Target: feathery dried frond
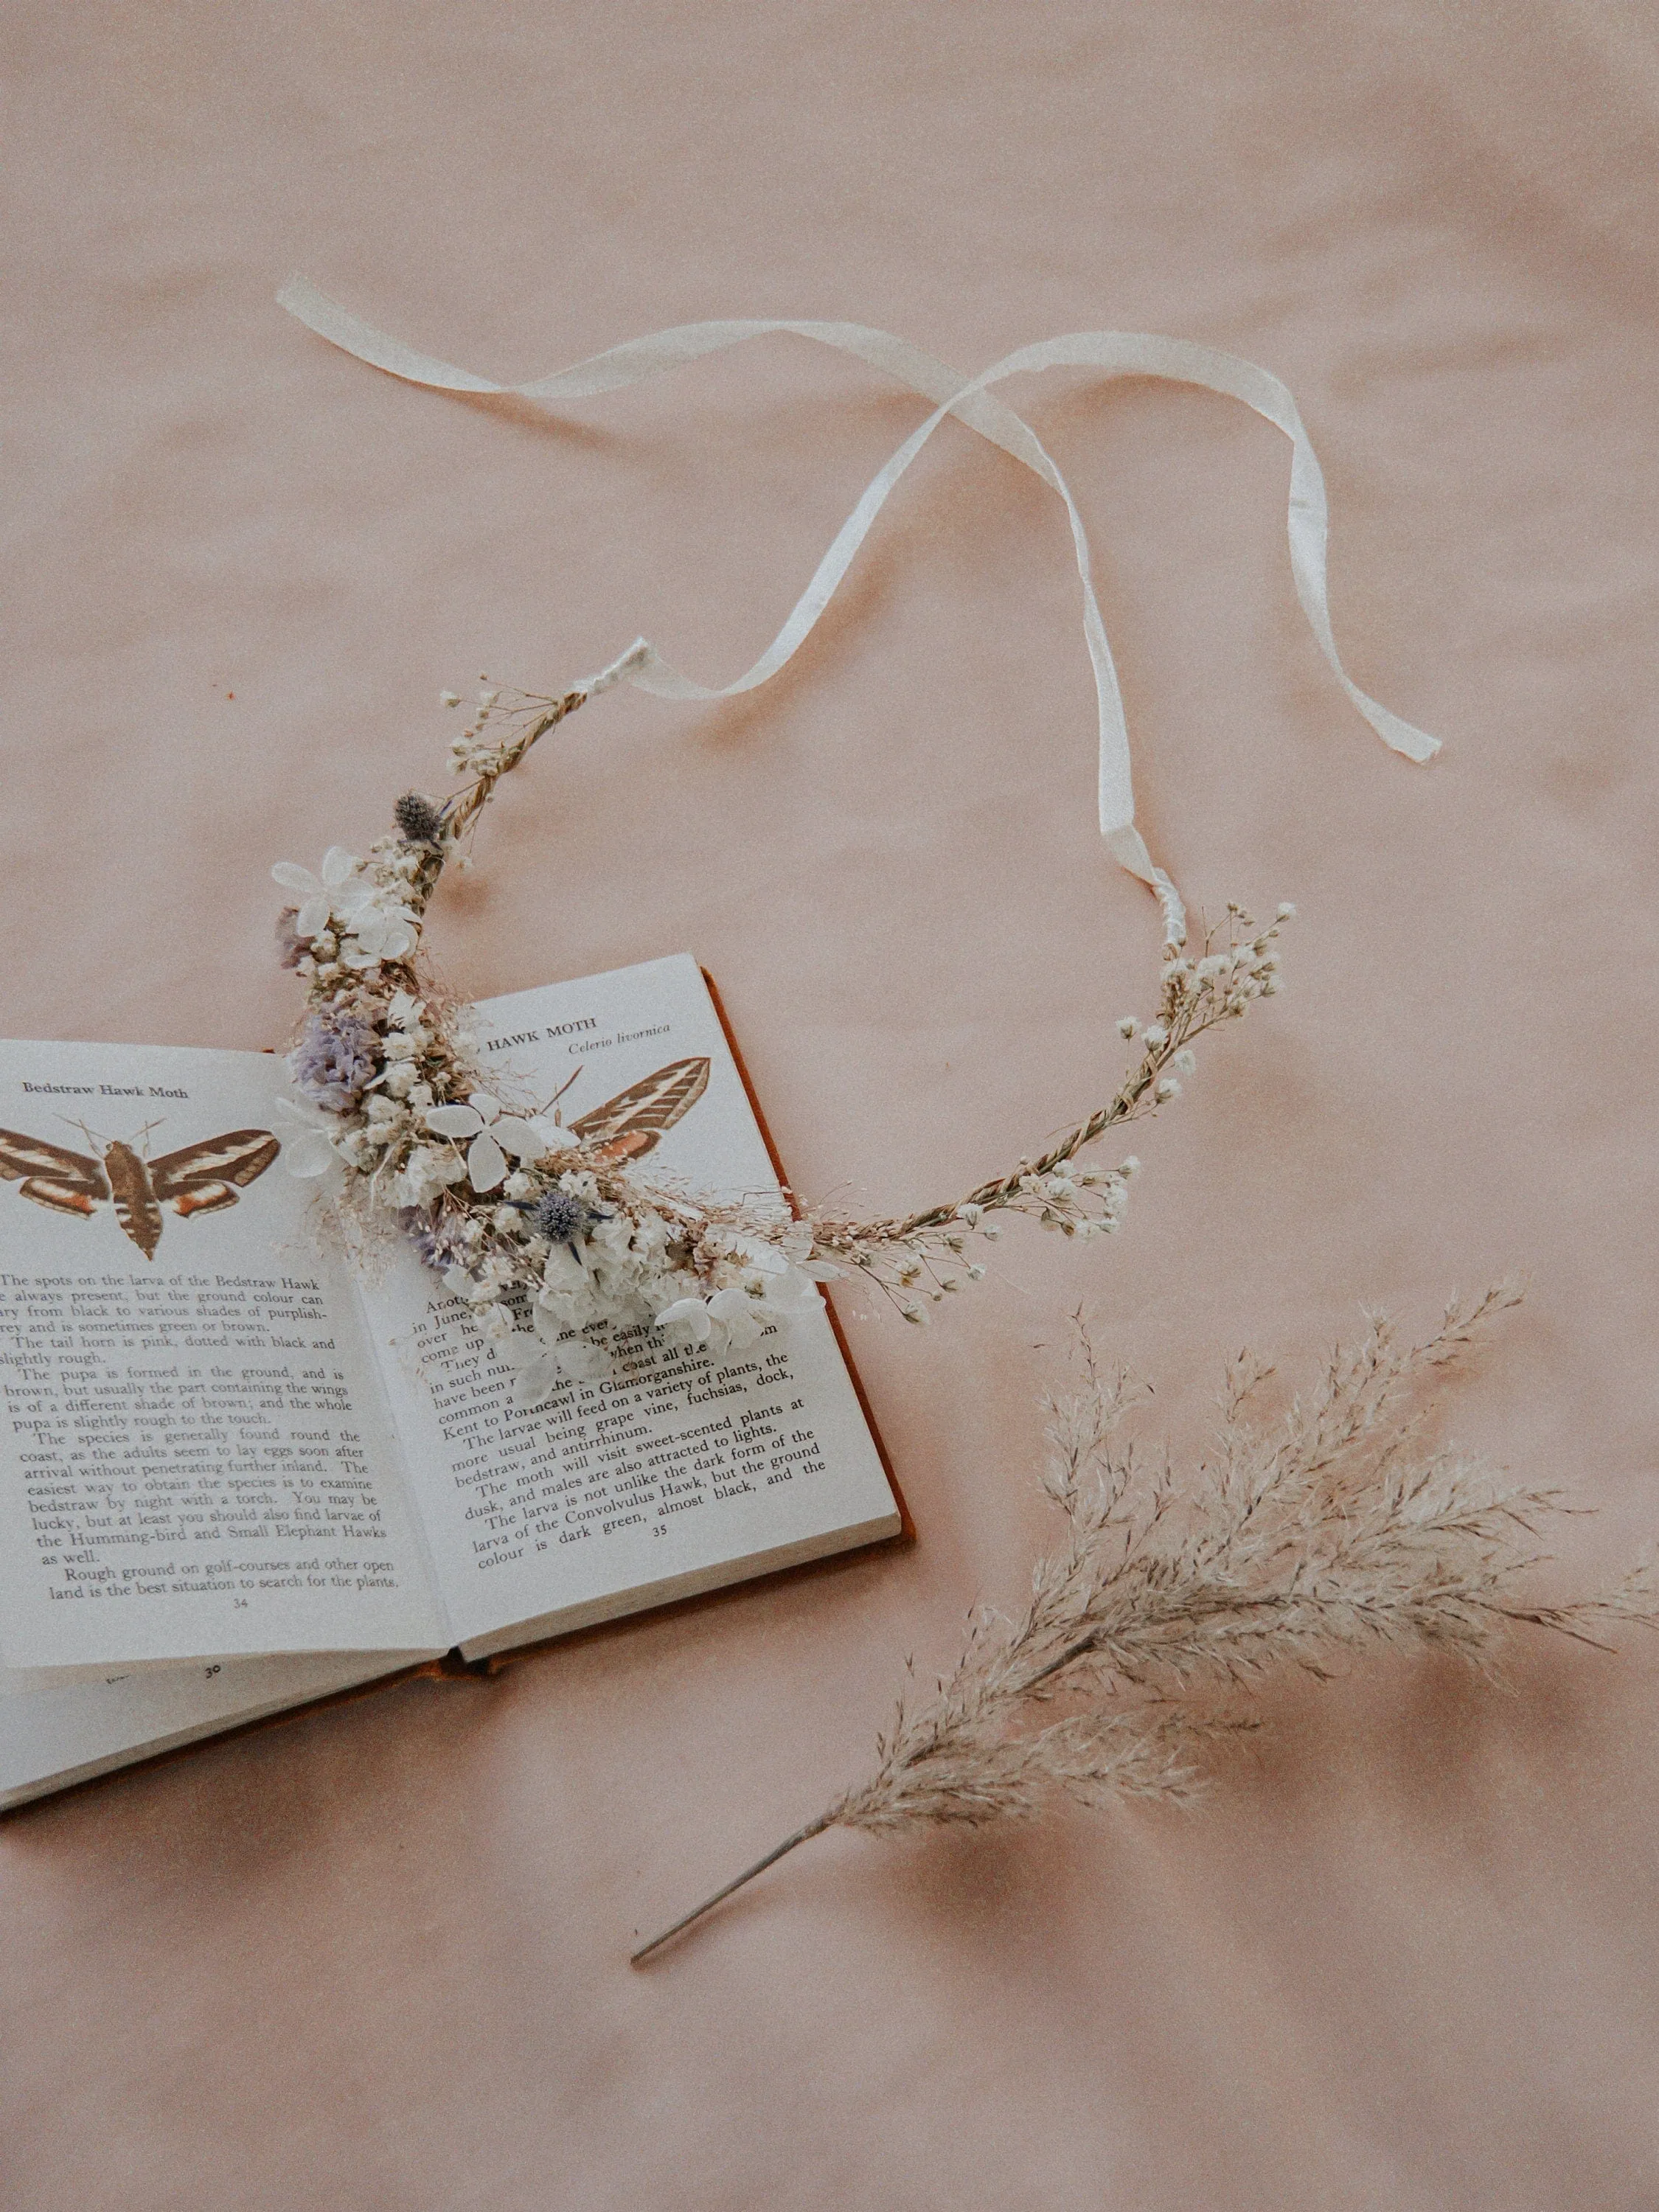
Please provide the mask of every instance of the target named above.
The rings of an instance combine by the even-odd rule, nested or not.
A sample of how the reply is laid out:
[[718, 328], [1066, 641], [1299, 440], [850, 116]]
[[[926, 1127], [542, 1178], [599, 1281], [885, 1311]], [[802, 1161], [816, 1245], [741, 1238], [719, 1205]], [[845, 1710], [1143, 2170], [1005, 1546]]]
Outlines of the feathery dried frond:
[[1132, 1417], [1147, 1394], [1122, 1372], [1103, 1372], [1079, 1322], [1082, 1388], [1048, 1407], [1046, 1491], [1066, 1518], [1066, 1540], [1034, 1566], [1030, 1600], [1012, 1619], [979, 1608], [956, 1668], [931, 1696], [906, 1692], [870, 1774], [783, 1848], [836, 1825], [883, 1833], [1035, 1814], [1058, 1793], [1092, 1804], [1121, 1798], [1189, 1799], [1204, 1787], [1204, 1752], [1214, 1738], [1254, 1724], [1231, 1693], [1272, 1671], [1294, 1668], [1325, 1679], [1345, 1654], [1368, 1644], [1447, 1650], [1484, 1667], [1510, 1623], [1531, 1623], [1601, 1644], [1599, 1632], [1626, 1621], [1659, 1626], [1659, 1578], [1649, 1557], [1607, 1592], [1567, 1605], [1528, 1605], [1520, 1587], [1542, 1558], [1538, 1531], [1566, 1508], [1557, 1491], [1507, 1482], [1474, 1459], [1429, 1444], [1422, 1382], [1464, 1358], [1495, 1315], [1519, 1303], [1519, 1291], [1504, 1285], [1450, 1304], [1432, 1337], [1415, 1346], [1376, 1314], [1358, 1343], [1335, 1350], [1316, 1389], [1270, 1413], [1258, 1410], [1273, 1369], [1246, 1352], [1228, 1364], [1213, 1451], [1181, 1474], [1166, 1451], [1137, 1445]]

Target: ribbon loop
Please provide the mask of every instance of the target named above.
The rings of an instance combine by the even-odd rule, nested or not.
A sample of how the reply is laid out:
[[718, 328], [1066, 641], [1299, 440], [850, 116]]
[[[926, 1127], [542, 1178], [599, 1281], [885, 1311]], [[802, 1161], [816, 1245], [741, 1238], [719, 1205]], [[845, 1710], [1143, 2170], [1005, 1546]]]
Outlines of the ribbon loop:
[[934, 411], [900, 447], [868, 485], [771, 644], [746, 672], [727, 684], [710, 688], [685, 677], [642, 638], [584, 689], [626, 681], [657, 696], [707, 702], [755, 689], [784, 667], [816, 625], [892, 491], [942, 422], [953, 416], [1031, 470], [1064, 501], [1082, 592], [1084, 630], [1094, 675], [1098, 709], [1097, 799], [1100, 831], [1115, 860], [1158, 895], [1171, 942], [1184, 934], [1184, 915], [1173, 883], [1153, 861], [1135, 825], [1128, 732], [1112, 656], [1092, 580], [1088, 534], [1066, 480], [1030, 427], [990, 390], [1011, 376], [1065, 367], [1191, 384], [1238, 400], [1278, 428], [1292, 443], [1287, 528], [1294, 586], [1316, 641], [1346, 694], [1386, 744], [1419, 764], [1439, 750], [1439, 741], [1383, 708], [1351, 680], [1337, 652], [1329, 615], [1327, 576], [1328, 507], [1322, 471], [1289, 388], [1258, 363], [1187, 341], [1145, 333], [1097, 331], [1066, 335], [1019, 349], [969, 380], [895, 335], [858, 324], [788, 319], [711, 321], [683, 325], [626, 342], [559, 372], [521, 385], [502, 386], [416, 351], [351, 315], [296, 275], [277, 294], [278, 303], [319, 335], [358, 358], [411, 383], [441, 390], [562, 403], [628, 388], [677, 366], [767, 334], [794, 334], [860, 359], [933, 403]]

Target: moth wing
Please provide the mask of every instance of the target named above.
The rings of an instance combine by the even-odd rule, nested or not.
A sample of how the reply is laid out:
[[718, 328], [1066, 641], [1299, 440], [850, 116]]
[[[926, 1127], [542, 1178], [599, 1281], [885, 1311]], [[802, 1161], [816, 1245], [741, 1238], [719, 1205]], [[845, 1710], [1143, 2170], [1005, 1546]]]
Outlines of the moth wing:
[[188, 1218], [196, 1212], [220, 1210], [237, 1203], [238, 1191], [227, 1182], [210, 1182], [192, 1183], [166, 1201], [180, 1218]]
[[569, 1125], [573, 1133], [587, 1144], [597, 1144], [599, 1164], [613, 1165], [644, 1156], [690, 1110], [707, 1089], [712, 1064], [707, 1055], [683, 1059], [660, 1068]]
[[[90, 1211], [92, 1206], [109, 1200], [110, 1188], [100, 1161], [44, 1140], [0, 1128], [0, 1179], [22, 1182], [22, 1194], [68, 1211]], [[88, 1206], [64, 1203], [69, 1199], [88, 1200]], [[47, 1191], [61, 1194], [48, 1197]]]
[[269, 1130], [241, 1129], [197, 1143], [149, 1162], [150, 1183], [157, 1200], [170, 1204], [181, 1216], [198, 1211], [217, 1209], [235, 1202], [238, 1188], [246, 1187], [268, 1169], [281, 1152], [279, 1141]]
[[28, 1176], [19, 1182], [20, 1194], [59, 1212], [89, 1218], [108, 1201], [106, 1196], [94, 1194], [77, 1182], [73, 1184], [47, 1177]]

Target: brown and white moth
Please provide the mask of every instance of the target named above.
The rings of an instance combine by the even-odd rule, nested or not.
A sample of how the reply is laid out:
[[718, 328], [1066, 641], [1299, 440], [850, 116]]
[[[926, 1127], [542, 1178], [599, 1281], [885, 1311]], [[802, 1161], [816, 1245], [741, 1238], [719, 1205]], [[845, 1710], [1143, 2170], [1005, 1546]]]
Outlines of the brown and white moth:
[[88, 1156], [17, 1132], [0, 1130], [0, 1180], [18, 1182], [21, 1194], [61, 1213], [87, 1217], [112, 1206], [119, 1228], [150, 1260], [162, 1235], [164, 1205], [182, 1218], [234, 1205], [240, 1191], [271, 1166], [282, 1148], [270, 1131], [244, 1128], [199, 1142], [152, 1160], [123, 1140], [103, 1141], [87, 1130], [88, 1141], [101, 1147], [97, 1156]]
[[707, 1056], [685, 1058], [662, 1067], [568, 1125], [572, 1133], [586, 1144], [598, 1144], [597, 1164], [606, 1168], [643, 1157], [690, 1110], [708, 1088], [711, 1062]]

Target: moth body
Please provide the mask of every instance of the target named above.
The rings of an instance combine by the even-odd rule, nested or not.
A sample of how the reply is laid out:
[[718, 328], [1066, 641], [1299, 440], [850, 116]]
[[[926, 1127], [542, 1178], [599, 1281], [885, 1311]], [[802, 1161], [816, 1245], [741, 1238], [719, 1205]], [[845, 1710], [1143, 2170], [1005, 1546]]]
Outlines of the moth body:
[[149, 1166], [144, 1158], [126, 1143], [115, 1139], [106, 1147], [101, 1164], [119, 1227], [149, 1260], [153, 1259], [162, 1233], [162, 1216], [153, 1190]]

